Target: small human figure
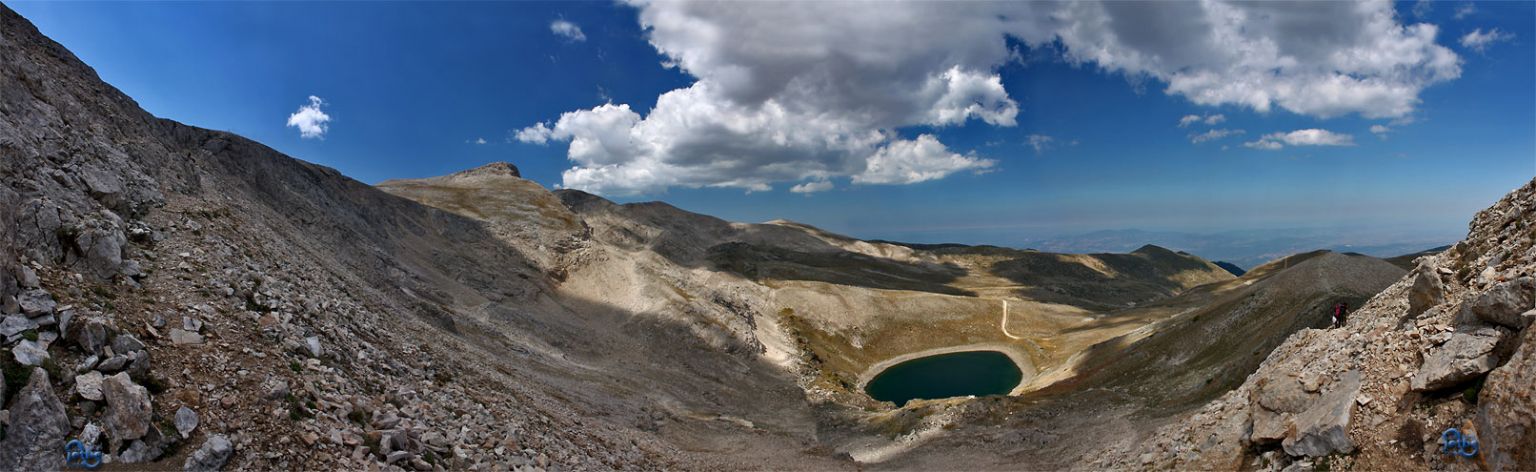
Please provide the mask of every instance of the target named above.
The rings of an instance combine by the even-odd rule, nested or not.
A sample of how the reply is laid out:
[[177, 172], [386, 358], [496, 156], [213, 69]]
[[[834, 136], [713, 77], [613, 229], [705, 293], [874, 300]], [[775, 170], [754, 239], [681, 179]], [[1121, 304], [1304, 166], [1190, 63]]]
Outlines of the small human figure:
[[1341, 302], [1334, 305], [1332, 316], [1332, 326], [1336, 328], [1343, 326], [1348, 312], [1348, 306], [1347, 302]]

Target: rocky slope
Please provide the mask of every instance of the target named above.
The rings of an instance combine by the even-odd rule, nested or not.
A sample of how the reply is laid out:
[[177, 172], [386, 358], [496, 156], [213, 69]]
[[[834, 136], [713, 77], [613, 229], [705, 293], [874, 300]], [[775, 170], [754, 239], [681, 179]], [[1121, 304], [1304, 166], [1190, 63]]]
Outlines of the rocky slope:
[[[1442, 252], [1418, 258], [1414, 270], [1353, 313], [1343, 329], [1305, 329], [1283, 342], [1241, 386], [1199, 410], [1144, 437], [1129, 439], [1111, 448], [1112, 453], [1082, 458], [1095, 467], [1230, 468], [1344, 467], [1367, 470], [1452, 469], [1536, 470], [1536, 353], [1536, 331], [1528, 328], [1536, 317], [1533, 273], [1536, 269], [1536, 184], [1535, 180], [1480, 213], [1472, 221], [1467, 238]], [[1472, 458], [1445, 453], [1441, 434], [1454, 427], [1480, 443]]]
[[722, 403], [772, 409], [794, 424], [794, 410], [807, 411], [790, 376], [753, 356], [711, 349], [666, 318], [637, 322], [622, 308], [557, 294], [542, 255], [504, 242], [501, 228], [397, 197], [227, 133], [198, 129], [150, 116], [9, 9], [0, 8], [0, 210], [5, 345], [6, 403], [11, 415], [0, 444], [0, 463], [26, 470], [58, 470], [65, 438], [80, 438], [119, 462], [153, 462], [156, 467], [288, 469], [567, 467], [586, 469], [751, 466], [751, 455], [687, 453], [651, 431], [686, 422], [681, 434], [701, 435], [724, 427], [790, 464], [820, 468], [837, 467], [838, 461], [802, 452], [805, 426], [740, 428], [694, 409]]

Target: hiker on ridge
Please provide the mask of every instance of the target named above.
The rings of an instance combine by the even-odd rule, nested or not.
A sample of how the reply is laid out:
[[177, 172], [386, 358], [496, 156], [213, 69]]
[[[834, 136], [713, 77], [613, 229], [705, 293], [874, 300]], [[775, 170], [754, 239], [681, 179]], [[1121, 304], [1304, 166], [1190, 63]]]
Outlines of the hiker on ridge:
[[1334, 304], [1332, 318], [1332, 326], [1336, 328], [1343, 326], [1348, 310], [1348, 306], [1347, 302], [1343, 302]]

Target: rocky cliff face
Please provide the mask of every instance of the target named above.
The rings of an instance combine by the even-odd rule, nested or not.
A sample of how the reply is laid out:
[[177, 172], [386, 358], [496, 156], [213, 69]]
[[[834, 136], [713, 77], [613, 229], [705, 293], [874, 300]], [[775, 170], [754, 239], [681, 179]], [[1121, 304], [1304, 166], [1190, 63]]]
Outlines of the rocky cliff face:
[[[1480, 213], [1472, 221], [1467, 238], [1443, 252], [1417, 258], [1414, 270], [1352, 314], [1343, 329], [1306, 329], [1288, 338], [1241, 386], [1194, 413], [1141, 439], [1111, 447], [1113, 454], [1082, 459], [1095, 467], [1220, 468], [1351, 467], [1369, 470], [1458, 469], [1536, 470], [1536, 331], [1529, 328], [1536, 316], [1536, 285], [1531, 281], [1536, 268], [1536, 184], [1535, 180]], [[1478, 453], [1470, 458], [1443, 452], [1442, 434], [1452, 427], [1480, 443]]]

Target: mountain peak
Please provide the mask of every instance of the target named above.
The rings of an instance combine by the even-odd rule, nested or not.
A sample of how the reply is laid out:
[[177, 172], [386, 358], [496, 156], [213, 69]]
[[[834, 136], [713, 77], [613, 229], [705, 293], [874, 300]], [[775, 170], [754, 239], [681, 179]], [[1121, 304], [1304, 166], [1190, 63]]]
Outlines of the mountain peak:
[[478, 167], [454, 173], [450, 177], [502, 176], [521, 177], [519, 169], [511, 163], [498, 161], [494, 162]]

